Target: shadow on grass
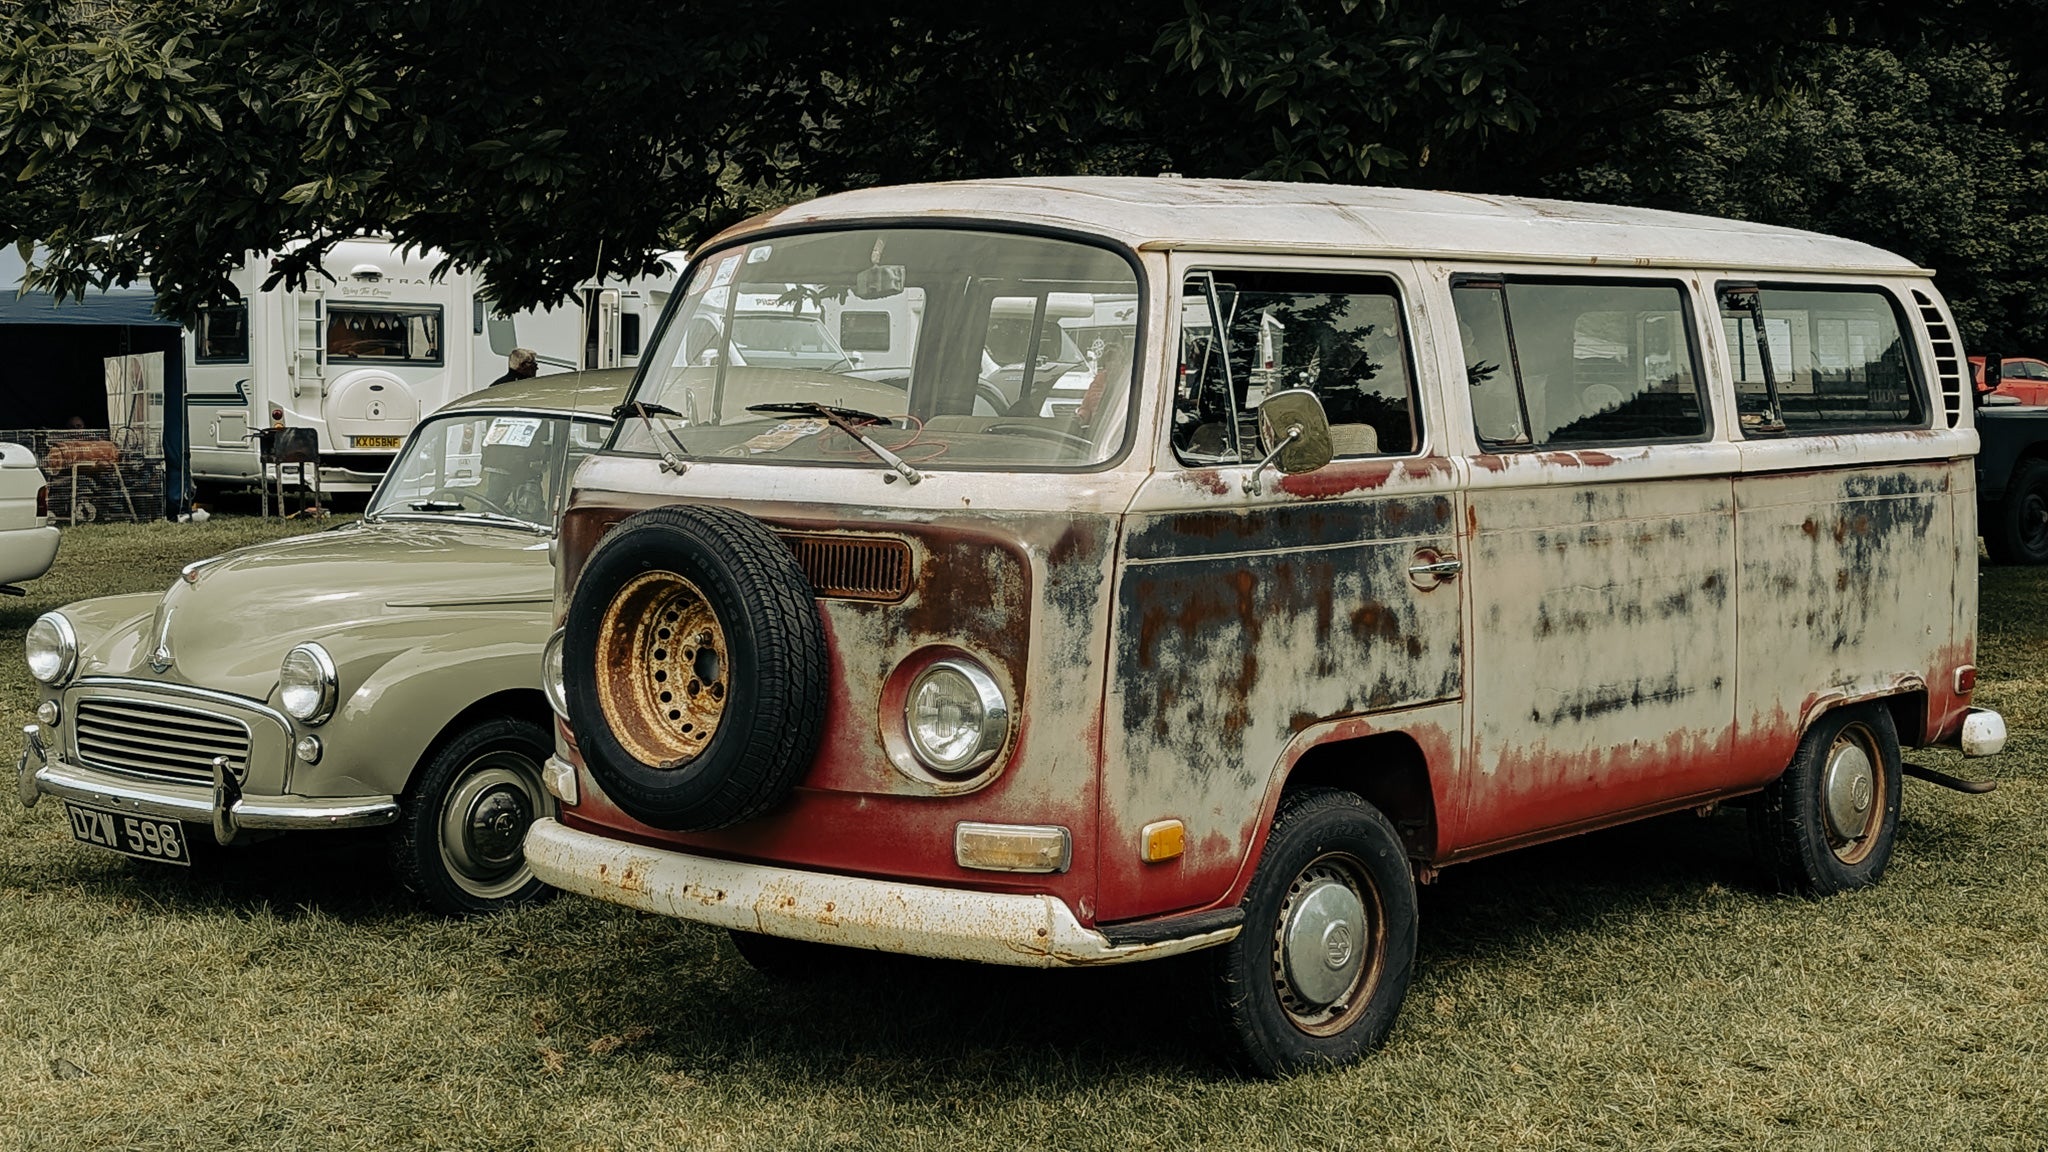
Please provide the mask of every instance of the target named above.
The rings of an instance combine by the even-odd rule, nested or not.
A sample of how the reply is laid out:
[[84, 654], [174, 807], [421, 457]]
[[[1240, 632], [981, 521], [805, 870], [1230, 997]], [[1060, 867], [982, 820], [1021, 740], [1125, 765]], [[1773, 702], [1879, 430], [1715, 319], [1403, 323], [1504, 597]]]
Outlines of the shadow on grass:
[[280, 837], [225, 849], [209, 842], [196, 844], [192, 866], [160, 864], [75, 845], [65, 845], [34, 878], [36, 885], [70, 885], [93, 897], [147, 899], [164, 907], [198, 913], [225, 912], [244, 914], [263, 908], [283, 921], [316, 913], [347, 924], [372, 924], [416, 915], [421, 907], [400, 888], [387, 865], [382, 842], [366, 835], [321, 834]]
[[[609, 936], [515, 946], [515, 975], [549, 1000], [577, 1004], [590, 1035], [656, 1033], [644, 1051], [662, 1054], [683, 1068], [710, 1070], [753, 1060], [818, 1076], [879, 1067], [952, 1086], [995, 1079], [1061, 1082], [1164, 1076], [1228, 1077], [1222, 1043], [1211, 1022], [1207, 956], [1082, 971], [1036, 971], [849, 952], [808, 981], [775, 980], [752, 972], [719, 932], [627, 913]], [[1703, 819], [1687, 815], [1616, 829], [1453, 869], [1423, 891], [1418, 972], [1445, 961], [1469, 961], [1520, 953], [1535, 941], [1606, 931], [1616, 918], [1658, 913], [1719, 887], [1759, 892], [1740, 812]], [[558, 904], [568, 935], [579, 935], [574, 919], [588, 910]]]

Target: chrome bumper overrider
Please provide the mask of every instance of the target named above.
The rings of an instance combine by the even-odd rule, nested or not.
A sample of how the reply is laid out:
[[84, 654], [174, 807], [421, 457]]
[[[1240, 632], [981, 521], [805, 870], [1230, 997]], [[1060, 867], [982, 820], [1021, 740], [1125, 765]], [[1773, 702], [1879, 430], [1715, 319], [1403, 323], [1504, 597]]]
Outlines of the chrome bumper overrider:
[[42, 793], [101, 808], [210, 825], [221, 843], [231, 842], [240, 829], [289, 830], [364, 828], [391, 824], [399, 818], [399, 804], [394, 796], [337, 797], [243, 796], [232, 778], [221, 772], [212, 786], [131, 779], [54, 759], [43, 742], [40, 730], [25, 731], [25, 747], [17, 766], [19, 796], [24, 806], [32, 806]]
[[568, 828], [545, 817], [532, 823], [525, 842], [526, 859], [537, 877], [558, 888], [652, 912], [769, 935], [899, 953], [1029, 967], [1089, 966], [1163, 957], [1227, 942], [1240, 931], [1236, 924], [1171, 939], [1119, 944], [1081, 924], [1062, 900], [1051, 896], [988, 893], [796, 870], [701, 857], [646, 847]]

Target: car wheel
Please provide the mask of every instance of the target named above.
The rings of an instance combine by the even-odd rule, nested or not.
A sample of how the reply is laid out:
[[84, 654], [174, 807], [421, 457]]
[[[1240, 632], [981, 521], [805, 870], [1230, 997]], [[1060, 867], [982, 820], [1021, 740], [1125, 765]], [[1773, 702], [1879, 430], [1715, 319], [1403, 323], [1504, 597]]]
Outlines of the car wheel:
[[2048, 462], [2028, 459], [2017, 468], [1991, 523], [1983, 526], [1987, 551], [1993, 561], [2003, 564], [2048, 565]]
[[1880, 880], [1894, 845], [1902, 787], [1901, 755], [1895, 725], [1889, 710], [1880, 705], [1857, 705], [1826, 713], [1808, 729], [1786, 772], [1764, 790], [1749, 810], [1753, 841], [1766, 872], [1781, 889], [1823, 895], [1869, 886]]
[[453, 917], [484, 914], [534, 901], [549, 891], [526, 864], [522, 846], [527, 827], [539, 816], [552, 814], [552, 800], [542, 784], [541, 767], [550, 749], [549, 733], [542, 725], [522, 718], [498, 717], [472, 724], [441, 744], [421, 768], [407, 794], [392, 839], [394, 869], [402, 883], [436, 911]]
[[1276, 1076], [1345, 1064], [1385, 1042], [1400, 1008], [1412, 974], [1417, 916], [1414, 881], [1399, 834], [1381, 813], [1352, 793], [1318, 788], [1284, 798], [1244, 902], [1246, 917], [1240, 936], [1211, 954], [1217, 1009], [1236, 1060], [1261, 1075]]

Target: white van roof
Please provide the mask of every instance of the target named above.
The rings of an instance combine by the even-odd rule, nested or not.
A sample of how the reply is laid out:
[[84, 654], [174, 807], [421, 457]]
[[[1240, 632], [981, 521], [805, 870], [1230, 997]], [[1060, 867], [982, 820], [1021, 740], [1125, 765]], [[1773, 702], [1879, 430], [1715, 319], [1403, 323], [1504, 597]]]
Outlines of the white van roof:
[[1389, 188], [1261, 181], [1126, 177], [1077, 177], [982, 180], [884, 187], [831, 195], [757, 216], [727, 233], [732, 236], [766, 226], [881, 219], [997, 219], [1063, 227], [1098, 233], [1145, 249], [1371, 255], [1587, 265], [1842, 272], [1932, 276], [1932, 272], [1877, 247], [1820, 233], [1667, 211], [1579, 202]]

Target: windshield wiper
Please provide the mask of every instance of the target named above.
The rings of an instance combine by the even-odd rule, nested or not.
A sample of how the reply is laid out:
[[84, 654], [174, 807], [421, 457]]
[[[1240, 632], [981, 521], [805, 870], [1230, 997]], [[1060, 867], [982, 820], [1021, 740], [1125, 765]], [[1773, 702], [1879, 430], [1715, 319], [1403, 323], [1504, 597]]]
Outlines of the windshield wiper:
[[[656, 428], [653, 416], [682, 419], [682, 414], [662, 404], [637, 401], [615, 407], [612, 412], [614, 419], [623, 419], [629, 412], [638, 414], [652, 439]], [[689, 451], [672, 427], [665, 420], [660, 426], [661, 431], [674, 446], [675, 452], [661, 448], [660, 467], [662, 471], [681, 475], [688, 469], [683, 457], [689, 455]]]
[[[809, 402], [749, 404], [748, 412], [809, 415], [823, 419], [865, 447], [888, 465], [909, 484], [914, 485], [922, 480], [921, 474], [898, 456], [860, 431], [860, 425], [890, 425], [887, 418], [862, 411]], [[885, 476], [884, 480], [893, 480], [895, 476]]]
[[429, 512], [437, 512], [460, 511], [464, 506], [460, 501], [443, 501], [427, 499], [409, 502], [408, 507], [414, 511]]

